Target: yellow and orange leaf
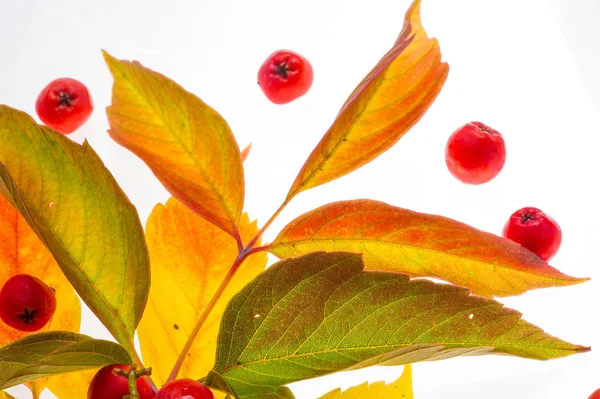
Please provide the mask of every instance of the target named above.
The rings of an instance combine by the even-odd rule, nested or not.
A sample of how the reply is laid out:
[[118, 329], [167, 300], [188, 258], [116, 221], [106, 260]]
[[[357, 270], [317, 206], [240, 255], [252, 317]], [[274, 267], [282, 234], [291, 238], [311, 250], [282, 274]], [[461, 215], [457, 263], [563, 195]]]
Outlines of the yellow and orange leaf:
[[252, 147], [252, 143], [250, 143], [243, 149], [241, 153], [242, 161], [245, 162], [249, 154]]
[[414, 399], [414, 395], [412, 387], [412, 369], [411, 365], [406, 365], [400, 378], [389, 384], [384, 383], [386, 382], [365, 383], [352, 387], [342, 392], [341, 389], [334, 390], [321, 397], [320, 399], [389, 399], [393, 398], [402, 399]]
[[0, 390], [0, 399], [15, 399], [14, 396], [11, 395], [5, 392]]
[[[57, 301], [57, 308], [54, 316], [48, 324], [41, 331], [61, 330], [79, 332], [81, 319], [81, 304], [73, 289], [51, 254], [20, 214], [4, 197], [0, 195], [0, 288], [10, 278], [18, 274], [28, 274], [39, 278], [55, 290]], [[0, 322], [0, 347], [26, 336], [33, 334], [16, 330]], [[42, 392], [45, 386], [45, 380], [39, 380], [26, 385], [31, 389], [34, 396]]]
[[58, 399], [87, 399], [87, 391], [92, 379], [98, 370], [99, 369], [91, 369], [76, 372], [63, 374], [47, 378], [47, 387]]
[[[152, 376], [156, 383], [164, 383], [196, 322], [224, 278], [237, 256], [238, 248], [236, 241], [224, 232], [192, 212], [172, 197], [165, 205], [158, 204], [147, 221], [146, 234], [150, 254], [153, 281], [149, 301], [138, 331], [144, 364], [153, 367]], [[266, 253], [258, 253], [249, 257], [243, 264], [205, 323], [184, 363], [179, 376], [197, 379], [208, 374], [214, 364], [218, 331], [222, 313], [231, 297], [266, 267]], [[239, 227], [243, 241], [248, 242], [258, 231], [256, 222], [250, 222], [245, 213], [241, 219]]]
[[235, 237], [244, 202], [244, 179], [241, 153], [227, 122], [214, 110], [197, 97], [166, 77], [143, 66], [138, 62], [120, 61], [104, 52], [105, 59], [114, 78], [112, 105], [107, 108], [111, 136], [116, 142], [129, 149], [143, 160], [172, 195], [197, 213]]
[[346, 101], [333, 124], [308, 158], [288, 193], [287, 201], [300, 192], [325, 183], [345, 175], [371, 161], [390, 148], [413, 126], [417, 123], [436, 98], [444, 85], [449, 69], [447, 64], [442, 62], [439, 44], [436, 39], [429, 39], [420, 21], [420, 0], [415, 0], [406, 14], [404, 27], [392, 49], [388, 52], [358, 86]]
[[584, 278], [573, 278], [562, 273], [528, 250], [509, 240], [481, 231], [462, 223], [444, 217], [419, 213], [371, 200], [355, 200], [329, 204], [300, 216], [286, 226], [270, 246], [269, 251], [283, 259], [319, 250], [332, 251], [349, 251], [363, 254], [366, 270], [394, 271], [415, 276], [436, 277], [471, 289], [473, 293], [485, 296], [506, 296], [517, 295], [531, 289], [577, 284], [589, 280]]

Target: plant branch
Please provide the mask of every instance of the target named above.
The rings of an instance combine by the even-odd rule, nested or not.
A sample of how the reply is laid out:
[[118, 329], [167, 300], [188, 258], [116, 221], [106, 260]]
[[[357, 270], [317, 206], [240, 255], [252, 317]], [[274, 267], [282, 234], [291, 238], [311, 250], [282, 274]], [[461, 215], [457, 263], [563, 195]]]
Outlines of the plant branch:
[[244, 251], [244, 247], [240, 233], [238, 228], [238, 230], [236, 232], [235, 238], [238, 248], [238, 254], [242, 253]]
[[[143, 376], [146, 380], [153, 391], [154, 393], [158, 392], [158, 388], [157, 387], [150, 376], [152, 372], [150, 372], [140, 375]], [[138, 369], [147, 370], [152, 370], [150, 369], [145, 369], [141, 358], [136, 350], [134, 349], [133, 351], [135, 358], [135, 362]], [[134, 348], [133, 344], [131, 344], [131, 347]]]
[[252, 248], [248, 248], [247, 251], [246, 250], [248, 256], [258, 252], [267, 251], [271, 248], [271, 245], [263, 245], [265, 246], [261, 246]]
[[123, 398], [130, 399], [140, 399], [139, 393], [137, 389], [137, 379], [141, 377], [149, 376], [152, 372], [151, 368], [145, 369], [138, 369], [134, 366], [127, 371], [120, 368], [116, 368], [113, 370], [113, 374], [122, 376], [128, 379], [128, 384], [129, 394]]
[[265, 224], [244, 248], [239, 231], [235, 237], [238, 247], [238, 255], [211, 300], [207, 305], [187, 340], [166, 382], [172, 381], [176, 379], [189, 352], [198, 334], [214, 308], [243, 262], [248, 256], [254, 253], [268, 249], [269, 245], [254, 248], [254, 246], [262, 236], [262, 235], [275, 219], [283, 210], [290, 200], [287, 198]]
[[167, 380], [169, 382], [176, 379], [185, 359], [191, 348], [195, 339], [211, 312], [233, 278], [243, 261], [249, 254], [245, 251], [239, 252], [239, 254], [211, 300], [207, 305], [192, 331], [173, 368]]
[[256, 235], [249, 243], [246, 248], [246, 250], [251, 249], [253, 248], [257, 241], [261, 238], [263, 234], [272, 223], [283, 210], [286, 207], [290, 200], [286, 199], [269, 219]]

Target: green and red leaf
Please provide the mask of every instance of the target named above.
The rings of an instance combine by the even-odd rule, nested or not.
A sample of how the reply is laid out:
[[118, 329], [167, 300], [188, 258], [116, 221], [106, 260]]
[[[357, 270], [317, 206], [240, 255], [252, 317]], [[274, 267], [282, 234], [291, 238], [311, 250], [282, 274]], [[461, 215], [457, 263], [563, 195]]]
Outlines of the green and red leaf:
[[276, 263], [256, 278], [231, 300], [224, 314], [219, 335], [216, 364], [206, 382], [213, 387], [225, 390], [239, 398], [264, 397], [293, 397], [282, 385], [339, 371], [378, 365], [399, 365], [428, 360], [437, 360], [466, 355], [502, 354], [542, 360], [566, 356], [590, 350], [585, 347], [571, 344], [546, 334], [539, 328], [521, 319], [521, 314], [493, 300], [469, 295], [468, 290], [450, 284], [437, 284], [425, 279], [410, 280], [407, 276], [397, 273], [363, 271], [362, 255], [344, 252], [317, 252]]
[[531, 252], [518, 244], [445, 217], [424, 214], [396, 207], [381, 202], [369, 200], [356, 200], [333, 203], [320, 207], [297, 218], [286, 226], [269, 247], [269, 251], [283, 259], [319, 250], [332, 251], [344, 251], [362, 253], [367, 270], [380, 270], [397, 272], [415, 276], [422, 276], [439, 278], [470, 289], [476, 294], [486, 296], [506, 296], [517, 295], [531, 289], [577, 284], [589, 280], [585, 278], [576, 278], [565, 275]]

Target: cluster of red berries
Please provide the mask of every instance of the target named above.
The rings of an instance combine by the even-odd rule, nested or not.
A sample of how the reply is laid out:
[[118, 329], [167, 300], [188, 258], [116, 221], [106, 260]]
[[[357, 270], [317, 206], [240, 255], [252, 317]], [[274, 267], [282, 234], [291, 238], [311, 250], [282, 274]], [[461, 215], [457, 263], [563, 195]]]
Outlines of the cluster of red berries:
[[[87, 399], [121, 399], [130, 394], [128, 379], [125, 375], [130, 371], [130, 367], [122, 364], [116, 364], [107, 366], [99, 370], [91, 381], [88, 391]], [[140, 377], [136, 379], [136, 386], [138, 393], [140, 399], [214, 399], [214, 395], [208, 388], [196, 381], [191, 379], [182, 379], [173, 381], [166, 384], [155, 394], [144, 377]]]
[[[480, 122], [471, 122], [454, 131], [447, 142], [446, 151], [446, 163], [451, 174], [463, 183], [476, 185], [488, 182], [498, 175], [504, 166], [506, 158], [506, 149], [504, 139], [499, 132]], [[562, 233], [560, 227], [554, 219], [535, 207], [525, 207], [512, 214], [503, 229], [503, 236], [516, 242], [533, 252], [546, 261], [552, 258], [559, 249], [562, 239]]]
[[[480, 122], [471, 122], [458, 129], [450, 136], [446, 148], [446, 161], [449, 171], [459, 180], [465, 183], [477, 185], [488, 182], [499, 174], [506, 162], [506, 149], [504, 139], [500, 133]], [[287, 103], [305, 94], [312, 84], [313, 72], [311, 65], [302, 55], [289, 51], [283, 50], [272, 53], [259, 69], [258, 82], [265, 95], [273, 102], [279, 104]], [[561, 229], [555, 220], [537, 208], [527, 207], [517, 211], [510, 217], [503, 230], [503, 236], [520, 244], [545, 260], [551, 259], [557, 252], [562, 240]]]

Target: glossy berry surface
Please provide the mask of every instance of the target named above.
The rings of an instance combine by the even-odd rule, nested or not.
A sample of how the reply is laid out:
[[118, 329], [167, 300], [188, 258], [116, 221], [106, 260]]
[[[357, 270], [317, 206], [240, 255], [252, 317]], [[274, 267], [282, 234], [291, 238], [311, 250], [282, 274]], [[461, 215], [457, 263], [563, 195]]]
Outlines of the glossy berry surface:
[[13, 328], [22, 331], [31, 332], [40, 330], [50, 321], [55, 312], [57, 303], [54, 291], [46, 284], [38, 278], [25, 274], [21, 274], [12, 277], [6, 282], [0, 291], [0, 317], [4, 323]]
[[156, 399], [214, 399], [214, 396], [210, 389], [194, 380], [188, 379], [180, 379], [167, 383], [161, 388], [157, 394]]
[[[113, 371], [116, 367], [126, 371], [130, 370], [130, 366], [120, 364], [106, 366], [98, 371], [93, 378], [88, 389], [87, 399], [123, 399], [124, 396], [129, 395], [128, 379], [124, 376], [114, 374]], [[136, 385], [140, 399], [150, 399], [154, 398], [154, 394], [149, 385], [142, 376], [136, 380]]]
[[280, 50], [270, 55], [260, 68], [258, 74], [258, 82], [262, 90], [268, 99], [277, 104], [283, 104], [288, 103], [306, 94], [313, 82], [313, 70], [311, 65], [306, 58], [301, 55], [291, 51], [285, 50]]
[[593, 393], [592, 394], [588, 399], [600, 399], [600, 389], [597, 390]]
[[36, 111], [40, 119], [48, 126], [64, 134], [72, 133], [88, 120], [93, 110], [93, 103], [87, 87], [79, 81], [68, 78], [61, 78], [53, 81], [44, 88], [39, 95], [36, 102]]
[[500, 133], [480, 122], [471, 122], [454, 131], [447, 142], [446, 151], [446, 163], [451, 174], [463, 183], [476, 185], [488, 182], [498, 175], [504, 166], [506, 158], [506, 151], [504, 139]]
[[562, 239], [562, 233], [560, 228], [556, 221], [537, 208], [531, 207], [525, 207], [512, 214], [503, 229], [503, 236], [512, 240], [520, 244], [524, 247], [535, 253], [541, 258], [545, 260], [551, 259], [557, 252], [560, 246]]

